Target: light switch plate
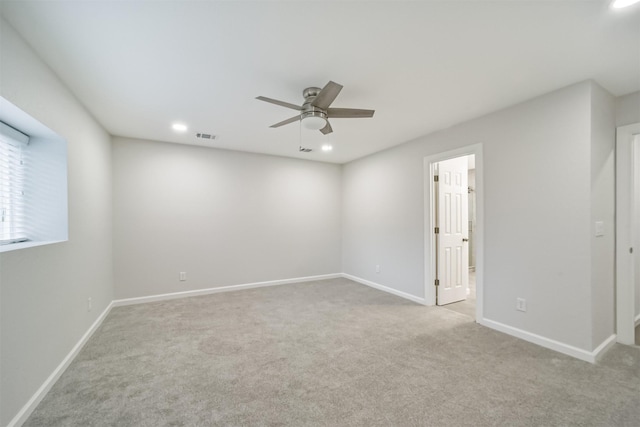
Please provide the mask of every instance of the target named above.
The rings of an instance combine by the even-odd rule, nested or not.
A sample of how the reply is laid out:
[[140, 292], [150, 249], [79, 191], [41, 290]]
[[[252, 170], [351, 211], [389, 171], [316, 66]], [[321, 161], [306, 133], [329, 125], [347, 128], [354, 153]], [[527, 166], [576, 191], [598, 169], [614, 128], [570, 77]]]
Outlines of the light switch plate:
[[595, 224], [595, 235], [596, 237], [600, 237], [604, 236], [604, 222], [602, 221], [596, 221]]

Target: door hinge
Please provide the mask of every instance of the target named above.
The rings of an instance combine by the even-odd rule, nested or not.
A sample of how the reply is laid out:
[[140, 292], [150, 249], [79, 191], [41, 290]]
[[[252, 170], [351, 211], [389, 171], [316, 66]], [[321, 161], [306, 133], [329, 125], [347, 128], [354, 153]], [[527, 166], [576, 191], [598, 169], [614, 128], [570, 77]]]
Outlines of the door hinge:
[[434, 182], [439, 182], [439, 175], [434, 175]]
[[435, 227], [434, 229], [434, 233], [437, 234], [439, 234], [439, 227]]
[[438, 287], [439, 285], [439, 279], [435, 279], [435, 286]]

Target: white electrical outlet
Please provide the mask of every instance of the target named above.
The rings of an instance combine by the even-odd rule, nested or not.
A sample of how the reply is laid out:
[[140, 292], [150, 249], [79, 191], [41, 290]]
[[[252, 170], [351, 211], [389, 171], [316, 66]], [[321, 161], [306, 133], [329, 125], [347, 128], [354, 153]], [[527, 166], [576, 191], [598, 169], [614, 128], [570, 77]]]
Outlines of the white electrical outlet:
[[87, 311], [89, 311], [89, 313], [92, 309], [92, 298], [90, 298], [92, 297], [88, 298], [87, 303]]
[[184, 281], [188, 280], [186, 278], [186, 272], [180, 272], [179, 275], [179, 279], [180, 281]]
[[375, 269], [376, 273], [380, 273], [380, 265], [376, 265]]
[[522, 298], [517, 298], [516, 301], [516, 310], [524, 312], [526, 312], [527, 308], [526, 307], [526, 299]]

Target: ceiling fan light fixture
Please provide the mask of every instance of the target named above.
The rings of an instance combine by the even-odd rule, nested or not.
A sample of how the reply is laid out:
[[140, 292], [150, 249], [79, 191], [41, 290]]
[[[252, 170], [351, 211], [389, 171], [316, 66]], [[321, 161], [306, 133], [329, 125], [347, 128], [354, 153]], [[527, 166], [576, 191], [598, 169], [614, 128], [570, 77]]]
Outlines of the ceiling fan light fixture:
[[320, 115], [311, 115], [303, 118], [303, 123], [306, 128], [312, 130], [319, 130], [325, 127], [327, 122], [325, 118]]

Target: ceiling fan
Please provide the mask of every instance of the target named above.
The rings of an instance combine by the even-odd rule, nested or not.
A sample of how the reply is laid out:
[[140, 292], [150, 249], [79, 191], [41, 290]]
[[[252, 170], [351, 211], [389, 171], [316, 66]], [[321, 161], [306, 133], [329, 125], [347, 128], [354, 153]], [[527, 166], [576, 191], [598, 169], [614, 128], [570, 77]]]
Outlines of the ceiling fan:
[[303, 124], [309, 129], [318, 130], [324, 134], [334, 132], [328, 120], [330, 118], [367, 118], [373, 116], [375, 110], [356, 109], [346, 108], [330, 108], [330, 106], [344, 87], [330, 80], [324, 88], [311, 87], [304, 89], [303, 96], [305, 100], [302, 106], [261, 96], [256, 97], [256, 99], [300, 111], [298, 115], [270, 126], [272, 128], [276, 128], [291, 123], [302, 120]]

